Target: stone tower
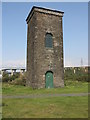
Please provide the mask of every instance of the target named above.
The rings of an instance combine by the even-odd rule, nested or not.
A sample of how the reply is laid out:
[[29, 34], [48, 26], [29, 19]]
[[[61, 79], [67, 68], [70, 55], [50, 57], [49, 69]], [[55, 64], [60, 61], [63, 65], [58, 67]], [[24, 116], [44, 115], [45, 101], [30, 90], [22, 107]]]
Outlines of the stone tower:
[[27, 24], [27, 63], [27, 85], [32, 87], [35, 88], [48, 88], [59, 87], [63, 87], [64, 85], [64, 77], [63, 58], [63, 34], [62, 23], [62, 19], [64, 12], [48, 9], [34, 6], [28, 16], [26, 20]]

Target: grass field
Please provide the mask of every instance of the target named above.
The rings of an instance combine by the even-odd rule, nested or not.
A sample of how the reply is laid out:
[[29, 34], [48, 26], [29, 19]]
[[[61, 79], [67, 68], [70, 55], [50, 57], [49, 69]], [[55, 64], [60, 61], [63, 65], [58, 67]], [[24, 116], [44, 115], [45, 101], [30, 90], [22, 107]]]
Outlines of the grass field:
[[3, 118], [87, 118], [88, 116], [88, 97], [54, 97], [52, 98], [44, 98], [28, 99], [4, 99], [3, 102], [5, 105], [3, 108]]
[[[2, 106], [3, 113], [2, 111], [3, 118], [87, 118], [88, 116], [88, 96], [77, 96], [67, 97], [63, 97], [57, 96], [59, 97], [55, 97], [39, 98], [26, 98], [20, 99], [8, 98], [3, 98], [3, 108]], [[15, 85], [3, 84], [3, 90], [2, 88], [3, 95], [23, 95], [40, 94], [45, 94], [52, 93], [50, 94], [64, 93], [87, 93], [88, 91], [88, 83], [86, 82], [68, 81], [67, 80], [66, 85], [64, 88], [57, 88], [47, 89], [31, 90], [33, 89], [28, 87], [17, 85]]]
[[82, 93], [80, 92], [84, 93], [82, 92], [87, 93], [88, 91], [88, 83], [86, 82], [81, 82], [73, 81], [69, 81], [65, 84], [67, 85], [63, 88], [59, 88], [45, 89], [39, 89], [33, 90], [32, 88], [18, 85], [11, 85], [6, 83], [5, 85], [4, 83], [2, 89], [3, 95], [20, 95], [33, 94], [37, 94], [52, 93]]

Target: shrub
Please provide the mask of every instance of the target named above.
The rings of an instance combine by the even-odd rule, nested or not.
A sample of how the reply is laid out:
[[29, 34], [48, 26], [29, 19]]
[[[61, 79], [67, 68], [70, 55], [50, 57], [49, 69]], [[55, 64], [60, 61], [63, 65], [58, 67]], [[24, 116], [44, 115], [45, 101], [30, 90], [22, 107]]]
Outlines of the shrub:
[[2, 77], [2, 82], [8, 82], [9, 80], [9, 75], [6, 73], [4, 73]]
[[10, 76], [9, 75], [9, 74], [4, 72], [2, 78], [2, 82], [9, 82], [13, 80], [14, 80], [19, 77], [19, 73], [15, 73], [14, 75]]
[[11, 84], [16, 85], [20, 85], [25, 86], [26, 84], [26, 74], [22, 75], [21, 75], [17, 78], [11, 82]]
[[89, 82], [90, 82], [89, 76], [87, 75], [81, 75], [83, 76], [79, 76], [75, 79], [78, 81]]
[[70, 80], [68, 81], [72, 80], [70, 81], [79, 81], [86, 82], [90, 82], [90, 75], [87, 75], [89, 74], [82, 71], [79, 71], [74, 74], [73, 72], [67, 71], [66, 71], [64, 75], [64, 80], [66, 81]]
[[16, 80], [14, 79], [19, 78], [20, 74], [18, 73], [13, 74], [15, 75], [9, 76], [9, 81]]

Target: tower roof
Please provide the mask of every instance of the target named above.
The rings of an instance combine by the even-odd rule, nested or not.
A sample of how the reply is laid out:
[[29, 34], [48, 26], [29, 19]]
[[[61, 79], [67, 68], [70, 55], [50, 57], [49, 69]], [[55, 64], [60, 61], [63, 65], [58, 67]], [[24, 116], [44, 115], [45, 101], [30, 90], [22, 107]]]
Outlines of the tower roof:
[[28, 22], [32, 16], [35, 11], [38, 12], [48, 14], [59, 16], [63, 17], [64, 12], [56, 10], [54, 10], [46, 8], [39, 7], [33, 6], [26, 20], [27, 24]]

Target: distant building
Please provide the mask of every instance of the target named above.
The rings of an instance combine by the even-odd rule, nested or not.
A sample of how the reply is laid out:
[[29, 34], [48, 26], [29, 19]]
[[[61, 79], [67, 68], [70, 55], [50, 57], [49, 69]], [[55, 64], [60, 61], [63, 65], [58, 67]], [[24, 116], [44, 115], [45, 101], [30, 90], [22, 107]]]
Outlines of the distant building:
[[62, 19], [64, 12], [54, 10], [38, 7], [33, 7], [26, 20], [27, 22], [28, 27], [27, 32], [27, 85], [32, 87], [35, 88], [48, 88], [59, 87], [63, 87], [64, 85], [64, 76], [63, 57], [63, 32]]

